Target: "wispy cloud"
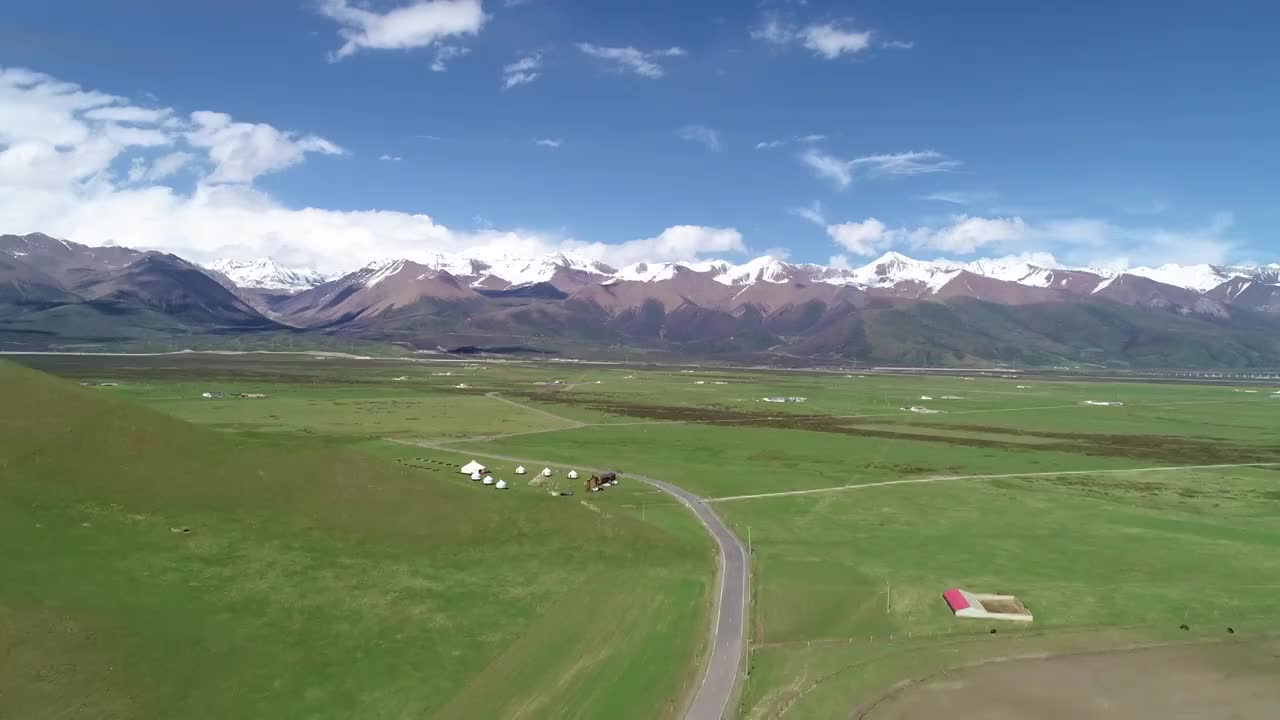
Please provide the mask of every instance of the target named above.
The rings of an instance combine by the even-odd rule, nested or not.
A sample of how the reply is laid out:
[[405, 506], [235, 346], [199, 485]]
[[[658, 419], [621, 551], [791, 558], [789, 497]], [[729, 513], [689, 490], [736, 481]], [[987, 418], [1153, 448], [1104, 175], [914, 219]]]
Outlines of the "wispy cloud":
[[532, 83], [540, 77], [540, 70], [542, 63], [542, 53], [534, 53], [523, 57], [503, 67], [504, 83], [504, 89], [509, 89], [521, 85]]
[[443, 45], [438, 47], [435, 54], [434, 59], [430, 67], [433, 72], [445, 72], [450, 61], [463, 56], [470, 52], [470, 49], [466, 47], [453, 45]]
[[406, 49], [430, 46], [448, 37], [478, 34], [489, 17], [483, 11], [481, 0], [421, 0], [380, 12], [352, 5], [348, 0], [321, 0], [319, 12], [339, 23], [338, 33], [345, 43], [330, 55], [330, 60], [336, 62], [346, 58], [363, 49]]
[[[872, 31], [853, 29], [849, 21], [815, 23], [803, 26], [793, 25], [776, 12], [768, 12], [763, 16], [759, 25], [750, 32], [752, 38], [778, 47], [799, 44], [820, 57], [829, 60], [866, 51], [872, 47]], [[905, 44], [881, 43], [886, 47], [909, 47]]]
[[564, 142], [558, 138], [534, 138], [533, 143], [538, 146], [550, 148], [559, 148]]
[[439, 136], [428, 134], [415, 134], [414, 137], [418, 139], [426, 140], [431, 141], [438, 141], [443, 139]]
[[913, 41], [890, 40], [880, 43], [881, 47], [892, 49], [910, 49], [914, 48], [915, 44]]
[[962, 206], [966, 206], [993, 201], [998, 197], [997, 193], [990, 191], [940, 191], [921, 196], [922, 199]]
[[827, 224], [826, 216], [822, 205], [820, 201], [816, 200], [808, 206], [804, 206], [789, 208], [788, 212], [821, 227], [825, 227]]
[[864, 166], [873, 174], [902, 175], [913, 175], [951, 171], [961, 164], [934, 150], [925, 150], [858, 157], [849, 162], [854, 166]]
[[384, 154], [379, 157], [379, 160], [387, 162], [400, 162], [402, 159], [402, 157], [388, 154]]
[[864, 156], [847, 160], [815, 148], [810, 148], [800, 155], [801, 161], [819, 177], [830, 180], [843, 189], [852, 183], [856, 174], [871, 176], [905, 176], [952, 171], [962, 164], [936, 151], [926, 150]]
[[828, 139], [825, 134], [809, 134], [787, 139], [777, 139], [759, 142], [755, 145], [755, 149], [760, 150], [769, 149], [773, 149], [784, 146], [792, 142], [804, 144], [819, 142]]
[[832, 24], [810, 25], [801, 32], [804, 46], [827, 60], [835, 59], [843, 55], [861, 52], [869, 48], [871, 35], [870, 31], [861, 31], [847, 30]]
[[681, 57], [687, 54], [682, 48], [678, 47], [649, 51], [642, 51], [632, 47], [606, 47], [585, 43], [577, 43], [578, 49], [586, 55], [602, 60], [612, 65], [615, 69], [633, 73], [641, 77], [654, 79], [662, 77], [665, 71], [658, 61], [664, 58]]
[[722, 147], [718, 132], [716, 130], [700, 125], [687, 125], [676, 130], [676, 135], [681, 139], [702, 144], [706, 146], [709, 151], [716, 152], [721, 151]]
[[1226, 236], [1232, 225], [1230, 213], [1216, 215], [1204, 226], [1185, 228], [1127, 226], [1096, 218], [1074, 217], [1034, 221], [1018, 216], [979, 216], [958, 214], [939, 224], [891, 227], [874, 217], [826, 226], [828, 234], [837, 245], [853, 255], [868, 256], [894, 248], [904, 248], [912, 251], [969, 255], [977, 252], [998, 251], [1043, 259], [1057, 256], [1079, 265], [1123, 269], [1136, 262], [1159, 263], [1224, 263], [1240, 244]]
[[830, 180], [840, 188], [846, 188], [852, 183], [853, 175], [852, 165], [850, 161], [846, 161], [822, 151], [815, 149], [810, 149], [801, 154], [800, 159], [818, 177]]

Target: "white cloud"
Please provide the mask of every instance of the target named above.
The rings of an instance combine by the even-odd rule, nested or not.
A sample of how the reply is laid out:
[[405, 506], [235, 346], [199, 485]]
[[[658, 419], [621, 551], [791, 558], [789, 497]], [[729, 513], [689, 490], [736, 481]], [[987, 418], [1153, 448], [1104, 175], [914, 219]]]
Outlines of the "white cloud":
[[930, 150], [873, 155], [846, 160], [815, 148], [809, 148], [800, 155], [801, 161], [811, 169], [817, 177], [830, 180], [843, 190], [853, 182], [856, 173], [872, 176], [894, 175], [905, 176], [931, 173], [948, 172], [962, 164], [936, 151]]
[[[499, 230], [486, 226], [470, 231], [445, 227], [426, 214], [371, 209], [346, 211], [286, 206], [253, 184], [254, 178], [304, 162], [308, 154], [341, 152], [337, 146], [320, 138], [276, 129], [269, 125], [238, 122], [219, 112], [194, 112], [190, 118], [139, 129], [166, 134], [176, 148], [152, 160], [151, 148], [121, 145], [132, 136], [120, 133], [116, 122], [86, 117], [89, 110], [104, 107], [129, 107], [123, 99], [82, 89], [36, 72], [0, 69], [0, 228], [7, 232], [44, 232], [91, 245], [115, 244], [172, 252], [201, 263], [220, 257], [243, 259], [272, 256], [287, 264], [310, 266], [329, 272], [349, 270], [371, 260], [388, 257], [428, 259], [432, 253], [482, 249], [527, 255], [572, 250], [615, 264], [646, 260], [689, 260], [716, 254], [745, 252], [743, 237], [735, 229], [684, 225], [670, 227], [655, 236], [619, 243], [590, 242], [525, 229]], [[193, 191], [183, 192], [158, 182], [184, 169], [197, 173]], [[109, 168], [123, 162], [128, 178], [116, 178]], [[143, 123], [146, 113], [127, 114]]]
[[[819, 56], [828, 60], [836, 59], [843, 55], [855, 54], [871, 48], [872, 32], [847, 29], [847, 23], [835, 23], [811, 24], [801, 27], [788, 23], [779, 13], [771, 12], [764, 15], [760, 24], [750, 32], [752, 38], [779, 47], [799, 43]], [[905, 43], [891, 41], [881, 44], [886, 47], [904, 48], [911, 46]]]
[[702, 144], [709, 150], [713, 152], [717, 152], [721, 151], [722, 147], [718, 132], [716, 130], [700, 125], [687, 125], [676, 130], [676, 135], [681, 139]]
[[865, 166], [871, 174], [904, 175], [912, 175], [950, 171], [959, 166], [960, 162], [949, 159], [941, 153], [931, 150], [925, 150], [858, 157], [849, 162], [854, 166]]
[[103, 93], [85, 90], [74, 84], [63, 82], [44, 74], [21, 68], [0, 68], [0, 187], [38, 186], [52, 188], [81, 184], [107, 182], [113, 162], [123, 153], [134, 148], [155, 148], [171, 144], [175, 137], [166, 127], [171, 110], [134, 106], [123, 98]]
[[832, 24], [807, 26], [802, 32], [804, 46], [826, 59], [835, 59], [842, 55], [857, 53], [867, 49], [870, 45], [871, 32], [844, 30]]
[[398, 162], [402, 161], [402, 157], [394, 155], [386, 154], [382, 154], [379, 158], [380, 161], [389, 162]]
[[774, 45], [784, 46], [790, 43], [798, 37], [796, 29], [785, 22], [778, 13], [767, 13], [763, 18], [760, 25], [749, 32], [751, 37]]
[[891, 246], [896, 240], [899, 231], [890, 230], [877, 218], [869, 218], [860, 222], [848, 222], [827, 226], [827, 233], [836, 243], [856, 255], [867, 256], [876, 254]]
[[852, 183], [853, 173], [851, 162], [843, 160], [828, 153], [815, 149], [809, 149], [800, 155], [801, 161], [809, 167], [817, 177], [830, 180], [842, 189], [847, 187]]
[[1169, 263], [1225, 263], [1240, 244], [1225, 236], [1231, 227], [1230, 218], [1216, 217], [1205, 226], [1179, 229], [1119, 225], [1095, 218], [1067, 218], [1032, 222], [1020, 217], [991, 217], [954, 215], [946, 223], [904, 227], [890, 227], [876, 218], [830, 225], [826, 230], [835, 243], [854, 255], [871, 256], [892, 248], [903, 248], [916, 253], [949, 253], [961, 255], [994, 251], [1012, 255], [1043, 266], [1056, 266], [1058, 257], [1074, 264], [1101, 267], [1127, 266], [1132, 262], [1152, 264]]
[[550, 148], [560, 148], [563, 142], [560, 138], [536, 138], [532, 141], [535, 145]]
[[892, 40], [888, 41], [881, 42], [882, 47], [890, 49], [910, 49], [914, 48], [915, 44], [913, 41], [907, 41]]
[[803, 135], [788, 139], [777, 139], [758, 142], [755, 146], [756, 150], [773, 149], [784, 146], [792, 142], [803, 144], [809, 144], [823, 141], [827, 139], [827, 136], [823, 134], [812, 133], [812, 134]]
[[827, 226], [827, 222], [824, 210], [820, 201], [815, 200], [811, 205], [799, 207], [790, 208], [789, 212], [816, 225], [824, 227]]
[[952, 224], [939, 228], [919, 228], [910, 234], [910, 241], [913, 247], [954, 253], [969, 254], [990, 245], [1005, 247], [1021, 244], [1031, 238], [1032, 231], [1022, 218], [992, 218], [961, 216], [953, 218]]
[[616, 69], [631, 72], [642, 77], [654, 79], [664, 76], [664, 69], [657, 61], [663, 58], [685, 56], [686, 52], [681, 48], [677, 47], [651, 51], [642, 51], [632, 47], [606, 47], [585, 43], [577, 43], [578, 49], [589, 56], [611, 63]]
[[422, 0], [388, 10], [382, 13], [354, 6], [347, 0], [323, 0], [319, 11], [339, 24], [339, 35], [345, 42], [329, 59], [335, 62], [350, 56], [362, 49], [404, 49], [426, 47], [448, 37], [479, 34], [487, 19], [480, 0]]
[[249, 183], [261, 175], [285, 169], [301, 162], [307, 153], [339, 155], [345, 151], [326, 139], [313, 135], [302, 136], [279, 130], [268, 124], [236, 122], [227, 114], [207, 111], [191, 112], [192, 129], [185, 134], [186, 141], [194, 147], [207, 149], [210, 158], [214, 165], [214, 172], [204, 179], [211, 183]]
[[509, 89], [524, 84], [532, 83], [541, 76], [539, 70], [542, 63], [542, 53], [534, 53], [523, 57], [503, 67], [504, 81], [504, 89]]
[[168, 108], [146, 108], [134, 106], [115, 106], [96, 107], [84, 113], [84, 117], [88, 119], [123, 123], [152, 125], [160, 123], [172, 115], [172, 110]]
[[195, 162], [197, 157], [192, 153], [181, 151], [176, 151], [164, 155], [154, 160], [148, 167], [142, 158], [133, 158], [134, 164], [130, 169], [129, 180], [133, 182], [147, 181], [154, 182], [172, 177]]
[[613, 245], [600, 243], [580, 244], [570, 243], [570, 247], [576, 251], [616, 266], [620, 266], [642, 261], [691, 261], [710, 255], [745, 252], [746, 247], [740, 232], [732, 228], [721, 228], [691, 225], [681, 225], [668, 228], [655, 237], [635, 240]]
[[998, 195], [990, 191], [943, 191], [932, 193], [922, 196], [922, 199], [957, 205], [966, 206], [982, 202], [994, 201]]
[[441, 45], [437, 49], [432, 63], [430, 69], [434, 72], [445, 72], [448, 67], [448, 63], [469, 53], [470, 49], [466, 47], [453, 45]]

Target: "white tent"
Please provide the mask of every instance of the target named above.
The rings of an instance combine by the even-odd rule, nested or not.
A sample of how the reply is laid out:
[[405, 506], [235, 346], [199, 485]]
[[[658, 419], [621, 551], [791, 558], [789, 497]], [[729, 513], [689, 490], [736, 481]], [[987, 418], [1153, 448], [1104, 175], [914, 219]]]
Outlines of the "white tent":
[[461, 467], [460, 472], [466, 474], [473, 474], [485, 471], [485, 466], [474, 460]]
[[515, 470], [514, 472], [521, 475], [526, 474], [526, 469], [522, 466], [518, 466]]
[[576, 470], [572, 470], [566, 475], [570, 479], [578, 479], [579, 475]]
[[544, 468], [541, 473], [543, 477], [550, 477], [552, 476], [552, 472], [550, 468]]
[[495, 486], [498, 490], [507, 489], [507, 483], [503, 480], [498, 480]]
[[476, 471], [471, 474], [470, 479], [474, 481], [483, 479], [480, 471]]
[[490, 476], [485, 476], [483, 479], [483, 485], [490, 485], [494, 484], [494, 479]]

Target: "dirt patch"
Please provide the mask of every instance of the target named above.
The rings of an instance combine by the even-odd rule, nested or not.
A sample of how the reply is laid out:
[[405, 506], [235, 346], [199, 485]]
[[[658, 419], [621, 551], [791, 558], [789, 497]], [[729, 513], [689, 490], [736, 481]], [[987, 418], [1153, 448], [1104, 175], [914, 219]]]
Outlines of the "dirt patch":
[[1233, 464], [1280, 462], [1280, 447], [1243, 445], [1221, 440], [1208, 440], [1177, 436], [1074, 433], [1012, 429], [1006, 427], [965, 424], [914, 423], [896, 426], [877, 419], [840, 418], [824, 415], [766, 412], [705, 407], [676, 406], [621, 402], [600, 398], [585, 398], [553, 393], [534, 393], [522, 396], [532, 400], [585, 408], [602, 412], [658, 421], [695, 423], [736, 427], [778, 428], [874, 438], [1015, 451], [1050, 451], [1092, 456], [1121, 457], [1172, 465]]
[[1129, 720], [1187, 720], [1209, 718], [1271, 719], [1280, 705], [1280, 684], [1275, 681], [1280, 672], [1280, 643], [1271, 640], [1191, 645], [1034, 659], [1011, 659], [948, 672], [900, 687], [869, 707], [855, 711], [852, 717], [867, 720], [935, 720], [940, 717], [987, 718], [1034, 718], [1046, 720], [1083, 720], [1122, 718]]
[[982, 598], [981, 602], [983, 609], [989, 612], [996, 613], [1019, 614], [1024, 614], [1028, 612], [1021, 602], [1015, 598], [1003, 599], [994, 599]]

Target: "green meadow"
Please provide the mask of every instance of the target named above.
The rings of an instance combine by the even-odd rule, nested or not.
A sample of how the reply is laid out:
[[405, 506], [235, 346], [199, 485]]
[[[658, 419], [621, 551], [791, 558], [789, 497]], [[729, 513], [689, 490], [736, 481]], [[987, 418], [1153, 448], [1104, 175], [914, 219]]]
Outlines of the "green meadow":
[[[63, 383], [14, 367], [4, 369], [5, 390], [31, 410], [4, 415], [3, 527], [8, 545], [33, 548], [0, 570], [0, 629], [23, 654], [13, 667], [75, 668], [47, 674], [0, 672], [0, 704], [16, 697], [31, 717], [62, 717], [59, 698], [93, 696], [100, 716], [193, 716], [674, 717], [698, 674], [713, 572], [712, 547], [687, 509], [643, 486], [626, 483], [606, 493], [553, 498], [521, 477], [506, 494], [484, 489], [451, 470], [473, 456], [510, 455], [555, 468], [604, 467], [662, 478], [704, 496], [752, 550], [751, 656], [736, 715], [749, 718], [842, 716], [896, 683], [985, 658], [1225, 639], [1244, 644], [1268, 636], [1280, 618], [1280, 399], [1273, 387], [1091, 381], [975, 374], [971, 378], [511, 362], [420, 362], [336, 357], [188, 355], [126, 358], [30, 357], [22, 361], [66, 379]], [[1037, 618], [1029, 627], [957, 620], [939, 599], [944, 588], [1017, 594]], [[114, 386], [77, 388], [73, 381], [112, 382]]]

